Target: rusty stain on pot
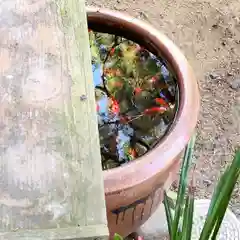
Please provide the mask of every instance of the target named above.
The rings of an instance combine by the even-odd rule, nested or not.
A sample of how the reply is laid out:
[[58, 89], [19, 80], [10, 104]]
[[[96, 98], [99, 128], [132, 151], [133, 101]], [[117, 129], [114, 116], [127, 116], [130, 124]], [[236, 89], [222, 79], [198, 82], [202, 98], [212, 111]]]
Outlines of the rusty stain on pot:
[[117, 190], [119, 191], [110, 192], [108, 192], [104, 195], [106, 196], [117, 195], [122, 193], [122, 190]]
[[124, 219], [126, 211], [131, 210], [132, 210], [132, 224], [134, 224], [135, 215], [136, 209], [140, 204], [143, 204], [143, 207], [141, 213], [141, 220], [142, 220], [144, 215], [144, 211], [147, 200], [151, 199], [150, 209], [148, 214], [151, 215], [154, 198], [155, 195], [158, 190], [163, 187], [164, 184], [163, 183], [159, 183], [152, 192], [146, 196], [135, 201], [125, 206], [122, 206], [118, 208], [111, 211], [112, 213], [116, 215], [116, 224], [120, 223], [119, 222], [119, 217], [122, 213], [121, 221], [124, 221]]

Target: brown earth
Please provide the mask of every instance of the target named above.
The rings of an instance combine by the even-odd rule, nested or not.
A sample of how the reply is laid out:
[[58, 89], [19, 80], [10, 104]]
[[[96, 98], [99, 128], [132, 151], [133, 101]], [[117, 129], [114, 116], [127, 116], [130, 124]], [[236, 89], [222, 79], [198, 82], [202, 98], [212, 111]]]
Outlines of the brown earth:
[[[130, 1], [126, 0], [88, 0], [87, 4], [101, 7], [105, 7], [125, 12], [149, 22], [175, 42], [182, 50], [192, 66], [199, 81], [201, 92], [201, 110], [198, 127], [198, 138], [195, 155], [197, 160], [197, 168], [196, 172], [199, 198], [205, 198], [211, 195], [217, 179], [226, 166], [230, 161], [235, 148], [240, 145], [240, 4], [239, 0], [142, 0], [134, 0]], [[231, 205], [234, 212], [240, 217], [240, 184], [235, 188]]]

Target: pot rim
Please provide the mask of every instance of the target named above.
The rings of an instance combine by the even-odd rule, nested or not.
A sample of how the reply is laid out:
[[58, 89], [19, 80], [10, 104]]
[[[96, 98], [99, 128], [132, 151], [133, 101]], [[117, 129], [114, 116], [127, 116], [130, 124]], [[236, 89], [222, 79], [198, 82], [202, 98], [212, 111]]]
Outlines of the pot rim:
[[179, 88], [180, 96], [179, 108], [174, 121], [171, 126], [170, 130], [153, 149], [136, 160], [125, 165], [115, 168], [103, 171], [105, 192], [106, 195], [116, 194], [140, 184], [162, 172], [169, 168], [184, 149], [194, 131], [198, 118], [199, 109], [200, 105], [198, 85], [191, 68], [188, 63], [186, 58], [175, 44], [163, 34], [149, 24], [131, 16], [112, 10], [89, 6], [88, 5], [87, 10], [88, 22], [100, 20], [99, 21], [107, 27], [113, 27], [120, 26], [121, 22], [121, 31], [132, 32], [138, 34], [138, 38], [141, 36], [145, 44], [157, 49], [161, 52], [161, 56], [168, 61], [176, 74]]

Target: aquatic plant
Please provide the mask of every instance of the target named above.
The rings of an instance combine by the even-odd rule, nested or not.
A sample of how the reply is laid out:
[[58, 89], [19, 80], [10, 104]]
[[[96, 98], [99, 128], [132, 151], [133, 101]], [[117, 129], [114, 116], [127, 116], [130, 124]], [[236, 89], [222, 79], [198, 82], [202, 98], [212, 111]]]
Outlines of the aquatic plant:
[[89, 29], [89, 35], [92, 58], [92, 65], [95, 90], [95, 94], [97, 106], [98, 122], [101, 150], [102, 162], [103, 169], [107, 169], [120, 166], [141, 156], [154, 147], [166, 133], [174, 118], [177, 108], [177, 95], [178, 90], [176, 80], [163, 61], [138, 44], [118, 36], [90, 31]]

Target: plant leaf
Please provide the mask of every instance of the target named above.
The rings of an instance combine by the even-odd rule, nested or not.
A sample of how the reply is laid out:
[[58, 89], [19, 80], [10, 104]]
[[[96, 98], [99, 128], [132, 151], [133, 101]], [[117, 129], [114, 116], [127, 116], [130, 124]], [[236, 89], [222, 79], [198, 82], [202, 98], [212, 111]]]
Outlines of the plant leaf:
[[[190, 190], [191, 191], [188, 195], [186, 201], [183, 217], [182, 237], [182, 240], [191, 240], [192, 228], [193, 222], [194, 204], [194, 192]], [[190, 188], [191, 190], [191, 187]]]
[[168, 229], [170, 235], [170, 239], [172, 239], [172, 230], [173, 218], [170, 208], [169, 198], [164, 190], [164, 199], [163, 201], [165, 209], [167, 219]]
[[[219, 231], [221, 224], [225, 214], [225, 211], [227, 207], [226, 208], [224, 207], [225, 210], [221, 211], [221, 216], [220, 214], [216, 222], [215, 221], [215, 225], [213, 229], [212, 230], [213, 233], [211, 235], [211, 240], [216, 240], [217, 235]], [[227, 204], [228, 206], [228, 203]]]
[[114, 43], [114, 36], [109, 34], [96, 34], [95, 32], [96, 37], [96, 41], [100, 44], [102, 44], [109, 47], [110, 49], [111, 47]]
[[227, 169], [220, 179], [214, 195], [214, 197], [211, 201], [209, 213], [211, 213], [212, 214], [208, 214], [200, 236], [199, 240], [205, 240], [210, 238], [212, 231], [213, 233], [213, 237], [216, 236], [219, 229], [229, 203], [232, 192], [240, 174], [240, 150], [238, 150], [231, 165]]
[[178, 230], [179, 229], [180, 217], [182, 213], [182, 206], [184, 205], [185, 199], [185, 195], [187, 183], [187, 178], [191, 163], [193, 152], [196, 136], [195, 138], [195, 134], [191, 139], [185, 151], [185, 152], [181, 169], [180, 179], [177, 197], [176, 206], [173, 223], [172, 228], [172, 240], [175, 240], [177, 236]]
[[113, 240], [124, 240], [123, 237], [116, 233], [115, 232]]
[[122, 47], [122, 45], [121, 44], [123, 57], [122, 60], [122, 67], [125, 71], [125, 73], [127, 76], [134, 72], [136, 68], [136, 62], [137, 58], [136, 53], [136, 48], [134, 47]]
[[123, 88], [124, 83], [121, 77], [109, 77], [107, 80], [107, 87], [110, 93], [114, 93], [115, 91], [119, 91], [118, 90]]
[[152, 75], [153, 76], [157, 74], [158, 73], [160, 73], [160, 67], [157, 65], [155, 60], [151, 58], [150, 57], [147, 61], [146, 68], [148, 72], [148, 75]]
[[228, 172], [227, 170], [229, 169], [226, 169], [226, 170], [223, 174], [219, 180], [219, 181], [214, 191], [213, 195], [211, 199], [211, 202], [209, 207], [207, 216], [210, 216], [212, 213], [214, 206], [215, 203], [220, 191], [222, 188], [224, 183], [227, 179]]

